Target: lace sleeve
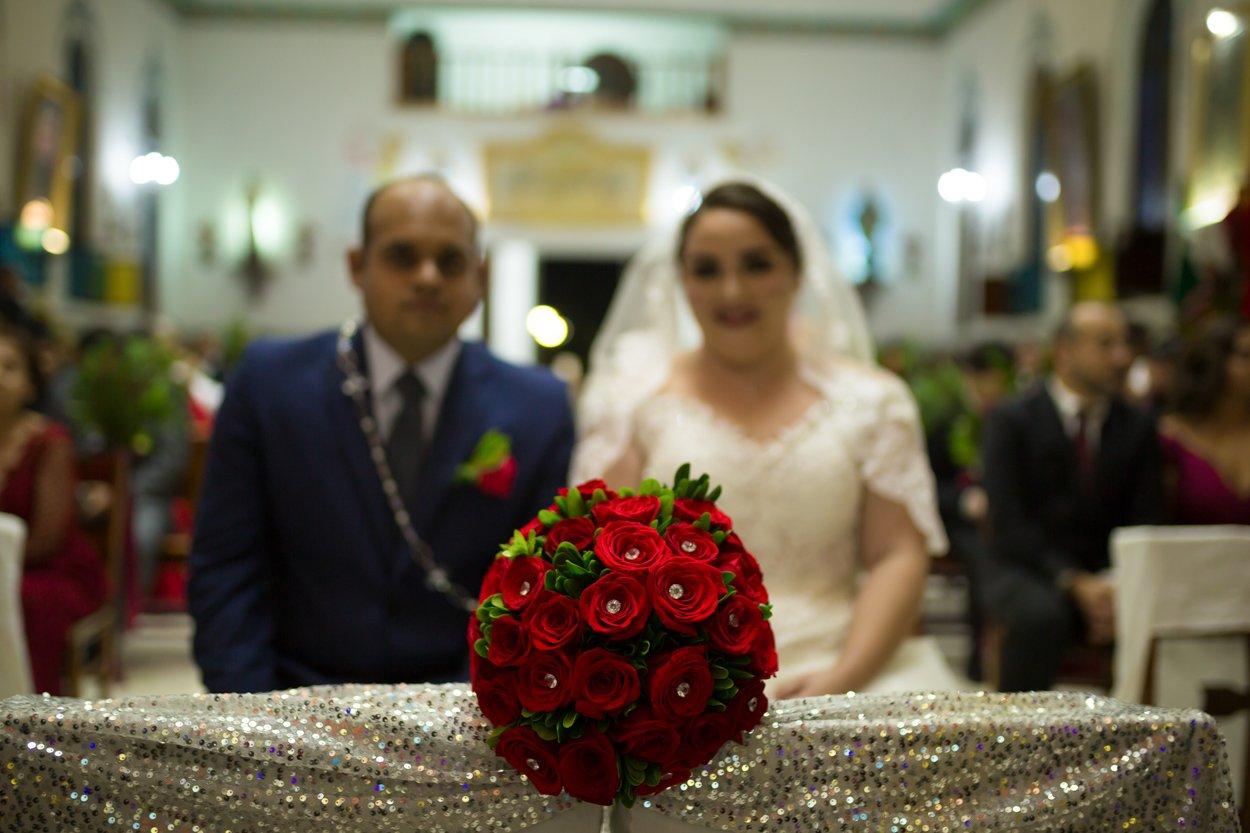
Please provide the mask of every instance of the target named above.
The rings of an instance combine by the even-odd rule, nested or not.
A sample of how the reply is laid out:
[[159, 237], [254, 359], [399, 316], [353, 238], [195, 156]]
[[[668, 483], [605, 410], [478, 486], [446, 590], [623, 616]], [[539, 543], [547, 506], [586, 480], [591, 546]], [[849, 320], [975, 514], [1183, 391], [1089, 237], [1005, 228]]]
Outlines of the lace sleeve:
[[859, 433], [855, 446], [858, 456], [857, 463], [865, 485], [878, 494], [901, 504], [923, 536], [929, 553], [936, 556], [944, 554], [948, 548], [948, 542], [937, 510], [935, 481], [925, 450], [917, 405], [905, 384], [894, 376], [875, 372], [863, 381], [874, 389], [871, 396], [864, 395], [864, 404], [873, 403], [872, 407], [861, 407]]

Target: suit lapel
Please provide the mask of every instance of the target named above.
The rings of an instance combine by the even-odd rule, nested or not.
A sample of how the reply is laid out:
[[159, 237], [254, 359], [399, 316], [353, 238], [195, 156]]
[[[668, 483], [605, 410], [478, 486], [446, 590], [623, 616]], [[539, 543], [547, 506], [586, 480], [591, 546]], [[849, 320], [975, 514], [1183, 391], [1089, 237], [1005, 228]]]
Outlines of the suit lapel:
[[491, 426], [485, 424], [489, 417], [483, 382], [489, 371], [489, 356], [481, 344], [465, 343], [462, 349], [445, 395], [427, 457], [423, 466], [417, 491], [416, 505], [411, 509], [417, 531], [424, 536], [428, 534], [429, 527], [454, 486], [452, 481], [456, 467], [467, 460], [481, 436]]
[[[324, 369], [323, 378], [324, 389], [323, 398], [327, 411], [336, 452], [352, 482], [351, 492], [360, 503], [361, 515], [373, 540], [375, 552], [385, 552], [385, 542], [392, 538], [394, 530], [380, 481], [370, 455], [369, 447], [361, 428], [354, 400], [342, 390], [345, 377], [337, 362], [337, 356], [332, 356]], [[357, 333], [354, 344], [364, 374], [364, 352], [361, 346], [361, 336]]]

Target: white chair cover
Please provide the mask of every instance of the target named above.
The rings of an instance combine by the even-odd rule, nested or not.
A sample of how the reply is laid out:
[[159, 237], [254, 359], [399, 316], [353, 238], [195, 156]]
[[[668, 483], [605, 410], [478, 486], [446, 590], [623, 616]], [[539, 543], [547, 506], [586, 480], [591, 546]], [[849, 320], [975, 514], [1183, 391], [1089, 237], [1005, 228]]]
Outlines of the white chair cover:
[[0, 513], [0, 698], [34, 692], [23, 622], [20, 593], [26, 526], [22, 520], [12, 515]]

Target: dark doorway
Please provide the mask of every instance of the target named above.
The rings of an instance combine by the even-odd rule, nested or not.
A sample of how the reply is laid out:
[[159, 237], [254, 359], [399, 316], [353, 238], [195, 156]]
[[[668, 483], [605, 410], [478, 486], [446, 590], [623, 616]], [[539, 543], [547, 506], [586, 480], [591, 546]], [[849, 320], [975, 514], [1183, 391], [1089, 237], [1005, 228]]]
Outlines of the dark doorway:
[[546, 365], [559, 353], [570, 352], [576, 355], [585, 367], [589, 359], [590, 347], [603, 321], [616, 289], [624, 264], [622, 260], [542, 258], [539, 268], [539, 303], [553, 307], [572, 325], [569, 340], [558, 348], [539, 348], [539, 361]]

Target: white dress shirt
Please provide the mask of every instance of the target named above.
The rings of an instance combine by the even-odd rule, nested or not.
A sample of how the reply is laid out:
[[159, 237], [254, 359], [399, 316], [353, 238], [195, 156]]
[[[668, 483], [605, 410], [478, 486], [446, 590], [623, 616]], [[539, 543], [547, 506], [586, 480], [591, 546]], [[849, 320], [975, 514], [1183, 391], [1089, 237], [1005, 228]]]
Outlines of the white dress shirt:
[[410, 366], [372, 327], [364, 327], [363, 338], [375, 419], [383, 442], [389, 441], [391, 430], [403, 406], [403, 397], [394, 384], [410, 368], [426, 387], [422, 416], [423, 442], [427, 444], [432, 440], [438, 418], [462, 344], [457, 338], [453, 338], [443, 347], [417, 364]]
[[1051, 376], [1048, 382], [1048, 390], [1058, 412], [1066, 434], [1069, 439], [1075, 439], [1079, 431], [1080, 423], [1080, 415], [1083, 409], [1087, 411], [1088, 417], [1086, 440], [1087, 446], [1092, 453], [1098, 449], [1102, 428], [1110, 405], [1106, 399], [1098, 399], [1086, 406], [1081, 397], [1067, 386], [1056, 376]]

